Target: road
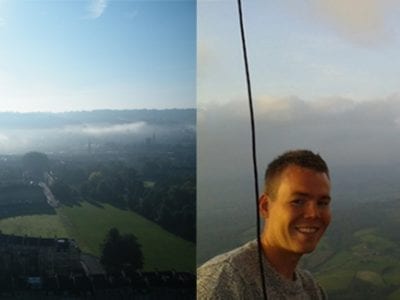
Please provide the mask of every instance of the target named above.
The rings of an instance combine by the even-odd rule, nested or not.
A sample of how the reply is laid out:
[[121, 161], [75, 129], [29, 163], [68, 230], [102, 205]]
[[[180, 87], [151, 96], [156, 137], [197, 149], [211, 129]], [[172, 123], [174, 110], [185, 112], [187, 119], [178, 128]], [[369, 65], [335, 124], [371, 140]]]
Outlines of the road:
[[51, 207], [56, 208], [60, 206], [60, 202], [55, 198], [53, 194], [49, 188], [46, 183], [42, 182], [41, 181], [38, 185], [42, 188], [45, 195], [48, 203]]

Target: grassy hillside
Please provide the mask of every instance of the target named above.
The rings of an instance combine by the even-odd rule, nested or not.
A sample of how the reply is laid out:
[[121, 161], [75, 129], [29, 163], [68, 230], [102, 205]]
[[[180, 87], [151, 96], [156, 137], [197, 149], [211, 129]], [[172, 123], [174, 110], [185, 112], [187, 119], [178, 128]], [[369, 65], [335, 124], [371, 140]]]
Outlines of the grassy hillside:
[[0, 229], [3, 233], [7, 234], [24, 235], [32, 236], [51, 237], [68, 237], [68, 234], [65, 228], [58, 215], [34, 215], [32, 216], [24, 216], [12, 217], [4, 219], [0, 219]]
[[[315, 274], [320, 283], [329, 293], [333, 299], [341, 299], [345, 296], [352, 294], [352, 299], [366, 299], [370, 296], [375, 295], [375, 296], [382, 295], [388, 296], [400, 286], [400, 278], [398, 277], [400, 270], [400, 261], [396, 255], [396, 251], [400, 246], [396, 244], [388, 239], [382, 237], [382, 233], [374, 228], [361, 230], [354, 233], [354, 244], [346, 249], [335, 251], [332, 256], [315, 269]], [[308, 259], [313, 259], [313, 256]]]
[[144, 269], [149, 270], [160, 269], [158, 270], [172, 269], [184, 271], [194, 271], [195, 267], [195, 245], [167, 232], [159, 226], [152, 222], [131, 211], [121, 210], [108, 205], [96, 206], [85, 202], [80, 206], [58, 208], [58, 213], [61, 217], [70, 235], [74, 237], [77, 241], [82, 250], [98, 255], [100, 251], [99, 247], [105, 236], [108, 230], [112, 227], [118, 228], [121, 233], [134, 233], [142, 246], [142, 250], [145, 255], [145, 262]]
[[83, 251], [91, 253], [98, 256], [100, 252], [100, 245], [109, 229], [114, 226], [119, 229], [121, 233], [132, 233], [136, 235], [140, 244], [141, 244], [145, 259], [144, 270], [152, 270], [156, 269], [161, 270], [174, 269], [180, 271], [189, 271], [194, 272], [195, 268], [195, 245], [167, 232], [159, 226], [152, 222], [131, 211], [121, 210], [108, 205], [97, 206], [84, 202], [79, 206], [57, 208], [57, 215], [40, 215], [13, 217], [0, 220], [0, 229], [3, 233], [47, 237], [70, 237], [75, 239]]
[[340, 210], [335, 213], [341, 219], [336, 221], [332, 229], [315, 252], [304, 259], [303, 265], [314, 273], [320, 283], [327, 291], [331, 299], [375, 299], [379, 298], [390, 299], [399, 299], [400, 291], [400, 240], [397, 232], [400, 213], [400, 201], [388, 201], [381, 203], [370, 203], [369, 205], [357, 206], [353, 208], [347, 208], [347, 214], [352, 215], [352, 219], [346, 219], [345, 212]]

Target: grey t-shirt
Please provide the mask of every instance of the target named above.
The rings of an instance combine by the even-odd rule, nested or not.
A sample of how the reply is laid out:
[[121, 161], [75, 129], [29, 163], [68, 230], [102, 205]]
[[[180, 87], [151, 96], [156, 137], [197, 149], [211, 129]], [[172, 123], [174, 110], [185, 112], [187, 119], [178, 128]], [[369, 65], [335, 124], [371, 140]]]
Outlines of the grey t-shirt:
[[[254, 240], [232, 251], [216, 256], [197, 269], [197, 299], [222, 299], [226, 300], [231, 299], [263, 299], [263, 293], [260, 272], [258, 253], [257, 241]], [[288, 280], [278, 273], [264, 257], [263, 262], [268, 299], [291, 299], [296, 300], [327, 299], [326, 295], [322, 289], [308, 271], [296, 269], [294, 281]]]

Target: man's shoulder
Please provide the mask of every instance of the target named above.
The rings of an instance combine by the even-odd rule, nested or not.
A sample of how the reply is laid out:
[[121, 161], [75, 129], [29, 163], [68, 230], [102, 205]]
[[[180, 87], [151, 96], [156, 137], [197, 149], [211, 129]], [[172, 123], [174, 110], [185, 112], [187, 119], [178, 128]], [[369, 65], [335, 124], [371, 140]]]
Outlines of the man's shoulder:
[[197, 269], [197, 293], [198, 299], [222, 299], [235, 298], [246, 288], [249, 274], [254, 276], [254, 272], [251, 271], [256, 255], [257, 247], [255, 241], [252, 241], [240, 247], [212, 258], [200, 267]]
[[319, 300], [320, 299], [327, 299], [327, 295], [323, 289], [319, 284], [311, 273], [307, 270], [301, 269], [297, 269], [296, 272], [297, 275], [301, 281], [303, 286], [304, 290], [309, 293], [316, 294]]
[[303, 286], [313, 286], [317, 283], [313, 275], [307, 270], [298, 268], [297, 270], [296, 268], [296, 275], [299, 276], [299, 277], [303, 284]]
[[198, 268], [198, 272], [202, 272], [208, 269], [217, 269], [222, 271], [226, 271], [230, 269], [234, 269], [238, 267], [243, 267], [243, 263], [247, 263], [251, 260], [254, 260], [254, 256], [256, 249], [256, 241], [251, 241], [239, 247], [225, 253], [216, 256], [208, 261]]

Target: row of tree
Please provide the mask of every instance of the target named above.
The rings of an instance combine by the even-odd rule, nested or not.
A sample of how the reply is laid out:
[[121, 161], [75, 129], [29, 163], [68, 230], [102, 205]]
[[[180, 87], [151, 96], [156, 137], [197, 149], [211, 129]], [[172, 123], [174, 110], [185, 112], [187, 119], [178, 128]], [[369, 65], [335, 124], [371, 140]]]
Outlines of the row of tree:
[[169, 231], [191, 241], [195, 242], [195, 222], [196, 199], [195, 178], [192, 171], [182, 171], [173, 167], [169, 162], [167, 166], [163, 162], [155, 161], [146, 162], [140, 172], [133, 168], [121, 163], [110, 162], [110, 163], [79, 165], [71, 163], [54, 166], [55, 173], [57, 177], [51, 188], [52, 192], [59, 201], [66, 205], [73, 205], [83, 201], [106, 203], [122, 209], [130, 209], [159, 224]]

